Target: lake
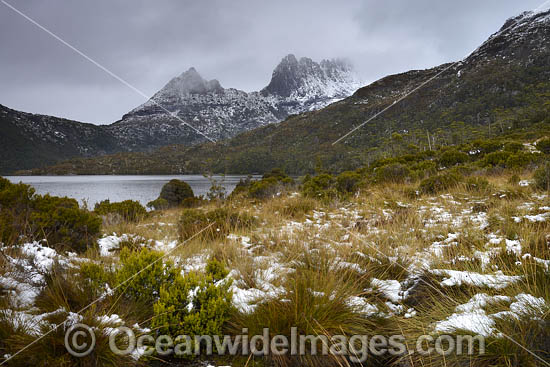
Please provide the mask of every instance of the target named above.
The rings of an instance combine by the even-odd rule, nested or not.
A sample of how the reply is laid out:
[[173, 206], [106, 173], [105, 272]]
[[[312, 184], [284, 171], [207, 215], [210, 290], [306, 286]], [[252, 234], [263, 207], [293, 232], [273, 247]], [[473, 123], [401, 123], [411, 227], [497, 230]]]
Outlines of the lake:
[[[77, 199], [80, 203], [87, 202], [91, 209], [95, 204], [108, 198], [112, 203], [129, 199], [136, 200], [145, 205], [159, 196], [162, 186], [171, 179], [179, 179], [188, 183], [196, 196], [205, 195], [209, 190], [211, 186], [210, 180], [201, 175], [162, 175], [108, 176], [95, 175], [91, 176], [4, 176], [14, 183], [22, 182], [35, 188], [38, 194], [48, 194], [56, 196], [65, 196]], [[236, 175], [229, 175], [225, 176], [212, 176], [217, 182], [226, 188], [228, 194], [232, 191], [241, 178], [245, 178], [248, 176]]]

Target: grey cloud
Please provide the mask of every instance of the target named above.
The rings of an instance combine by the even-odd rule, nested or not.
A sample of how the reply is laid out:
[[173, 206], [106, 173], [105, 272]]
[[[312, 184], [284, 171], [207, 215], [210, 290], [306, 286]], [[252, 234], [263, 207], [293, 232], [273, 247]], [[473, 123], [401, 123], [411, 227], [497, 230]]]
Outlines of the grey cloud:
[[[163, 1], [126, 0], [116, 1], [101, 0], [84, 2], [63, 0], [11, 2], [13, 5], [150, 96], [173, 77], [193, 66], [207, 79], [219, 79], [223, 86], [251, 90], [259, 89], [268, 83], [272, 69], [284, 55], [291, 53], [316, 59], [342, 57], [350, 59], [366, 80], [371, 81], [390, 73], [428, 67], [461, 58], [502, 25], [506, 18], [539, 5], [538, 1], [527, 0], [521, 1], [474, 0], [454, 1], [420, 0], [413, 1], [399, 0], [382, 2], [377, 0], [319, 1], [255, 1], [251, 0]], [[143, 102], [143, 98], [85, 60], [0, 3], [0, 104], [31, 112], [51, 114], [94, 123], [108, 123], [116, 120], [129, 110]]]

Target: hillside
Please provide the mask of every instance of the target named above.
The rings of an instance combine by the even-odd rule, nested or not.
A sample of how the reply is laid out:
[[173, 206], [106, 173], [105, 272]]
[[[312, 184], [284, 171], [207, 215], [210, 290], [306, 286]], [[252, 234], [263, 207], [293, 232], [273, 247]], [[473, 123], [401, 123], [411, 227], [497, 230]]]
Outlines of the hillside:
[[[527, 12], [507, 21], [502, 28], [463, 61], [454, 65], [446, 64], [425, 70], [411, 71], [386, 77], [360, 89], [352, 96], [320, 110], [292, 116], [283, 122], [243, 133], [227, 141], [190, 147], [178, 145], [162, 148], [150, 154], [119, 154], [88, 160], [72, 160], [46, 170], [36, 170], [32, 173], [78, 174], [175, 173], [219, 172], [234, 173], [266, 172], [274, 167], [283, 167], [287, 172], [297, 174], [311, 172], [320, 168], [335, 171], [357, 168], [379, 157], [400, 149], [413, 151], [429, 149], [435, 146], [459, 144], [478, 138], [524, 130], [536, 123], [549, 123], [550, 71], [550, 51], [547, 46], [550, 35], [550, 11], [536, 13]], [[448, 68], [440, 76], [365, 126], [340, 144], [332, 145], [337, 139], [425, 81]]]
[[27, 113], [16, 111], [0, 105], [0, 126], [1, 130], [0, 139], [0, 173], [4, 174], [20, 169], [27, 169], [49, 165], [71, 157], [86, 157], [109, 154], [118, 151], [124, 150], [111, 135], [98, 126], [50, 116]]

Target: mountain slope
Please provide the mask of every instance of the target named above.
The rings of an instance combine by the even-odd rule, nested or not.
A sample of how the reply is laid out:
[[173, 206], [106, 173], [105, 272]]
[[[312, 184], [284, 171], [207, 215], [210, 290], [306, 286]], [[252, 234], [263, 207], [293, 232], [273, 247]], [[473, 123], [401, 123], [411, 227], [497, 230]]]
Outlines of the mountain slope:
[[5, 174], [20, 169], [26, 169], [53, 164], [61, 160], [73, 157], [87, 157], [108, 154], [123, 150], [114, 137], [104, 131], [102, 127], [50, 116], [26, 113], [10, 109], [0, 104], [0, 147], [0, 173]]
[[[147, 102], [124, 115], [121, 120], [110, 125], [97, 126], [59, 118], [16, 111], [0, 105], [0, 119], [2, 130], [0, 136], [0, 174], [40, 167], [76, 157], [89, 157], [128, 151], [150, 151], [156, 148], [176, 143], [190, 145], [205, 141], [205, 137], [188, 126], [192, 125], [209, 137], [218, 140], [234, 136], [239, 133], [280, 121], [292, 114], [320, 108], [352, 94], [360, 85], [357, 81], [350, 66], [339, 60], [324, 60], [319, 64], [307, 58], [297, 59], [292, 55], [286, 56], [273, 73], [272, 83], [261, 92], [248, 93], [232, 88], [224, 89], [217, 80], [205, 81], [193, 67], [173, 79]], [[279, 85], [279, 89], [270, 90], [275, 85]], [[280, 83], [287, 80], [293, 83]]]
[[[528, 12], [508, 20], [502, 28], [462, 62], [452, 65], [446, 64], [427, 70], [412, 71], [383, 78], [359, 90], [352, 96], [320, 110], [289, 117], [286, 121], [243, 133], [228, 141], [215, 144], [209, 143], [191, 147], [177, 146], [165, 147], [151, 154], [128, 154], [103, 157], [94, 160], [72, 161], [61, 167], [53, 168], [46, 172], [67, 173], [192, 173], [208, 171], [234, 173], [250, 173], [266, 171], [274, 167], [281, 167], [290, 173], [306, 173], [322, 167], [332, 171], [340, 171], [359, 167], [395, 148], [410, 152], [435, 146], [469, 143], [472, 139], [526, 129], [537, 123], [550, 124], [550, 51], [548, 47], [550, 36], [550, 10], [538, 13]], [[446, 69], [440, 76], [364, 126], [339, 144], [333, 142], [419, 85]]]
[[147, 102], [126, 114], [121, 120], [107, 128], [129, 150], [150, 150], [155, 147], [177, 143], [190, 145], [205, 141], [205, 137], [190, 128], [189, 124], [210, 138], [216, 140], [226, 139], [239, 133], [280, 121], [290, 115], [321, 108], [337, 100], [347, 97], [360, 87], [351, 67], [341, 60], [323, 60], [319, 64], [307, 58], [296, 59], [295, 55], [287, 55], [275, 69], [270, 84], [260, 92], [249, 93], [232, 88], [224, 89], [217, 80], [205, 81], [193, 67], [173, 79]]

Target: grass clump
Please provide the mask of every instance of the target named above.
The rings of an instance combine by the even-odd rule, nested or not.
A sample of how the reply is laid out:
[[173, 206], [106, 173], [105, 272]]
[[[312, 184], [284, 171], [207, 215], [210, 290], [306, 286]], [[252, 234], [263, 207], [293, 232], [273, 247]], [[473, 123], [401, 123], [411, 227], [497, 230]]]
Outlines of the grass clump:
[[206, 228], [198, 237], [202, 239], [207, 239], [211, 240], [217, 238], [223, 238], [232, 232], [252, 228], [256, 222], [255, 218], [246, 213], [233, 210], [228, 208], [222, 207], [205, 212], [198, 209], [187, 209], [183, 210], [179, 223], [179, 235], [181, 240], [187, 240], [201, 231]]
[[113, 216], [117, 217], [118, 221], [122, 221], [136, 222], [146, 217], [147, 213], [146, 209], [137, 201], [130, 200], [126, 200], [121, 202], [116, 202], [112, 203], [107, 199], [96, 204], [94, 210], [98, 214], [104, 216]]
[[460, 180], [460, 176], [454, 173], [442, 173], [437, 175], [429, 177], [421, 181], [419, 185], [419, 191], [425, 194], [436, 194], [449, 189], [455, 187], [459, 184]]

